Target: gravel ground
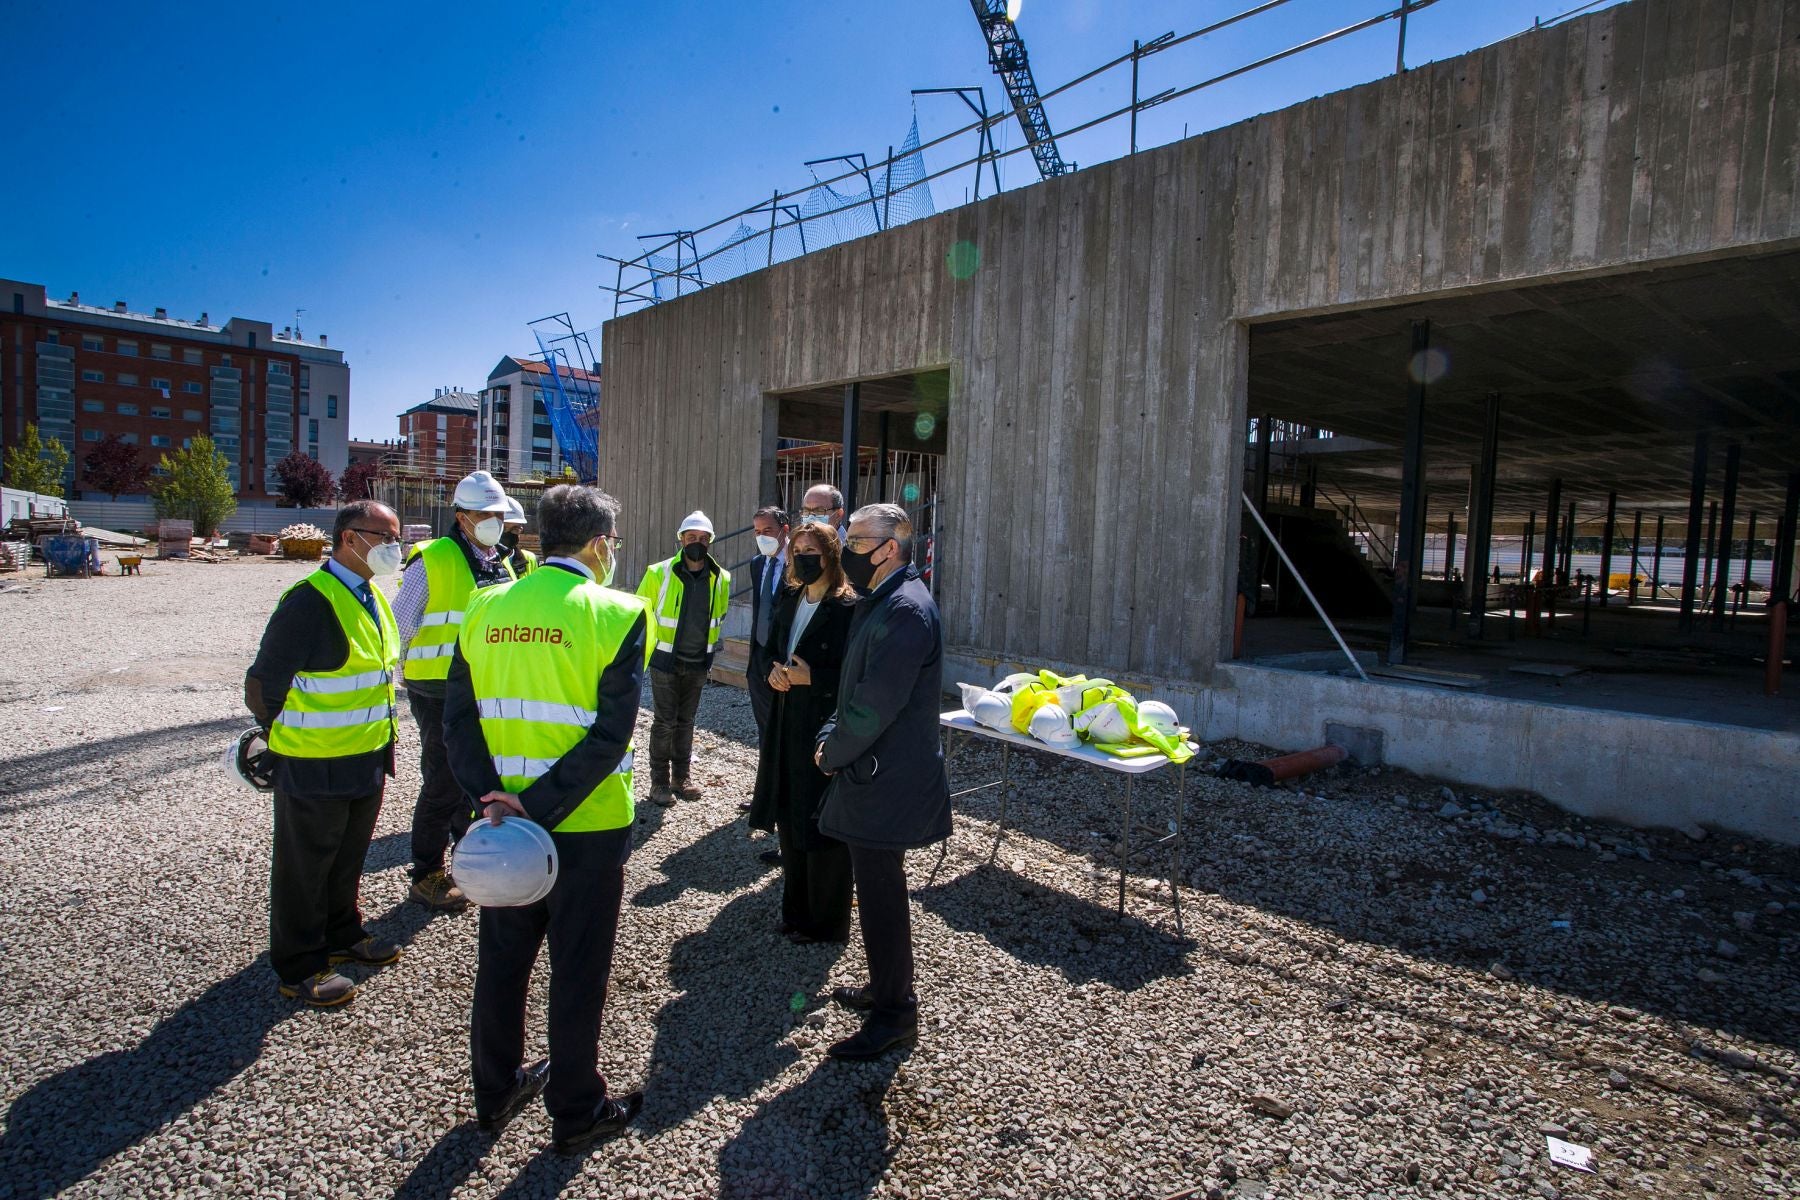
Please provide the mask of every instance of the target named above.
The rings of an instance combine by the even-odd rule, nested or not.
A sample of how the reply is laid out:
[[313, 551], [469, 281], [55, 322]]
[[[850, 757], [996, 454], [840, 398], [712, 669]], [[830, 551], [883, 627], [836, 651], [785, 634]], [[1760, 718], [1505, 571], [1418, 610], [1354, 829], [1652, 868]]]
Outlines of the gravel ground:
[[[0, 1195], [74, 1195], [939, 1197], [1800, 1196], [1800, 897], [1794, 853], [1702, 832], [1635, 831], [1578, 822], [1534, 798], [1473, 795], [1402, 774], [1342, 770], [1284, 791], [1191, 777], [1182, 938], [1167, 903], [1165, 848], [1140, 854], [1125, 919], [1116, 919], [1115, 801], [1088, 775], [1036, 756], [1017, 758], [1012, 828], [996, 842], [994, 791], [963, 800], [949, 853], [912, 856], [923, 1036], [911, 1057], [855, 1067], [826, 1061], [822, 1048], [854, 1023], [823, 1000], [831, 985], [861, 981], [860, 948], [793, 947], [773, 936], [779, 877], [759, 864], [735, 810], [754, 769], [750, 709], [737, 689], [708, 688], [698, 741], [705, 800], [643, 814], [603, 1032], [602, 1065], [617, 1086], [648, 1088], [640, 1125], [582, 1159], [549, 1153], [547, 1117], [533, 1109], [494, 1141], [475, 1134], [465, 1071], [474, 917], [427, 917], [402, 899], [417, 740], [409, 724], [363, 888], [372, 929], [408, 945], [399, 965], [371, 973], [347, 1010], [308, 1012], [278, 998], [263, 955], [269, 825], [267, 802], [226, 782], [215, 760], [243, 720], [239, 681], [276, 595], [303, 567], [261, 562], [149, 564], [142, 579], [0, 582], [9, 649], [0, 668], [0, 964]], [[1594, 1175], [1549, 1164], [1547, 1132], [1594, 1150]], [[956, 759], [959, 787], [994, 774], [998, 757], [977, 746]], [[1161, 824], [1173, 789], [1140, 789], [1138, 813]], [[542, 973], [532, 1026], [542, 1039]]]

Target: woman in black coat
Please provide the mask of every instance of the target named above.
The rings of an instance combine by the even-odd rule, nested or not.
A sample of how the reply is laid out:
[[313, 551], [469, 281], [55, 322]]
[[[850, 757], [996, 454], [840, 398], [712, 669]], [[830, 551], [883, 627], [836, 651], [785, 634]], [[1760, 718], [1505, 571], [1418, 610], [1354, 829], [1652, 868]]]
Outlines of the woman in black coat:
[[778, 831], [784, 878], [781, 931], [797, 943], [848, 940], [852, 884], [847, 846], [818, 832], [817, 813], [829, 780], [812, 761], [819, 730], [835, 713], [841, 664], [857, 599], [842, 571], [838, 538], [828, 526], [805, 525], [792, 535], [783, 592], [776, 603], [770, 638], [772, 709], [761, 742], [756, 786], [749, 821], [753, 828]]

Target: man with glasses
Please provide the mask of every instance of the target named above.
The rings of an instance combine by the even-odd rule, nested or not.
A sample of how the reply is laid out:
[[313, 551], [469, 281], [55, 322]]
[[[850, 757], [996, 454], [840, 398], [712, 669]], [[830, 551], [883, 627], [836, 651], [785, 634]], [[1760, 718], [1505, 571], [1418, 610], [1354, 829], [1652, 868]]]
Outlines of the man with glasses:
[[800, 523], [822, 523], [828, 525], [839, 533], [841, 542], [844, 535], [844, 522], [845, 512], [843, 495], [839, 488], [822, 482], [810, 488], [803, 497]]
[[916, 1042], [918, 1020], [904, 851], [944, 841], [951, 832], [950, 796], [937, 723], [942, 689], [942, 632], [936, 603], [911, 564], [913, 528], [903, 508], [890, 503], [860, 507], [850, 519], [842, 565], [850, 583], [862, 592], [844, 654], [835, 720], [822, 728], [813, 760], [832, 779], [819, 819], [820, 833], [848, 844], [869, 974], [867, 986], [835, 988], [833, 1000], [865, 1015], [860, 1032], [829, 1047], [832, 1058], [863, 1061]]
[[394, 680], [400, 637], [385, 595], [371, 584], [372, 577], [391, 575], [401, 567], [400, 522], [391, 508], [368, 499], [343, 506], [334, 524], [331, 558], [282, 594], [245, 681], [245, 704], [265, 730], [275, 759], [269, 956], [283, 995], [316, 1007], [333, 1007], [351, 1000], [356, 985], [333, 968], [340, 963], [383, 966], [401, 956], [399, 946], [366, 933], [358, 907], [358, 885], [387, 778], [394, 773]]

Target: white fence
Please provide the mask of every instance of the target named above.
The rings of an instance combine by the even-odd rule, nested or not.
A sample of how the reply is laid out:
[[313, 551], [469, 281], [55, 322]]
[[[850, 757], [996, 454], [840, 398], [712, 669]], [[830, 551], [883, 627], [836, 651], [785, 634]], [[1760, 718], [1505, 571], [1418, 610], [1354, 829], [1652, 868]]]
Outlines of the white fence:
[[[279, 508], [272, 505], [254, 505], [244, 504], [222, 523], [221, 532], [251, 532], [274, 533], [291, 524], [310, 523], [329, 532], [336, 518], [337, 508]], [[146, 500], [93, 501], [79, 500], [68, 503], [69, 514], [82, 523], [115, 532], [130, 533], [153, 528], [156, 518], [153, 504]]]

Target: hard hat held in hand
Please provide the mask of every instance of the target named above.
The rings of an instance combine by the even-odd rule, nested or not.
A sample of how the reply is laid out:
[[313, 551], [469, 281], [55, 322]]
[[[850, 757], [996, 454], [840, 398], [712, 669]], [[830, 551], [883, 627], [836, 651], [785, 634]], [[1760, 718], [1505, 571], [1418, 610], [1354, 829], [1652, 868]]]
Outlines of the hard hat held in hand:
[[1031, 717], [1029, 725], [1030, 736], [1046, 745], [1060, 749], [1072, 748], [1080, 743], [1065, 711], [1053, 699], [1036, 708]]
[[554, 885], [558, 871], [558, 855], [551, 835], [538, 824], [522, 817], [506, 816], [498, 826], [483, 818], [472, 824], [454, 850], [449, 873], [470, 901], [482, 907], [514, 907], [532, 904], [546, 896]]
[[267, 735], [259, 726], [252, 726], [241, 733], [227, 746], [221, 760], [221, 766], [232, 779], [241, 785], [260, 792], [272, 792], [275, 757], [269, 749]]
[[456, 509], [467, 511], [504, 513], [507, 509], [505, 492], [497, 480], [486, 470], [477, 470], [462, 479], [456, 486], [453, 497], [453, 504]]

